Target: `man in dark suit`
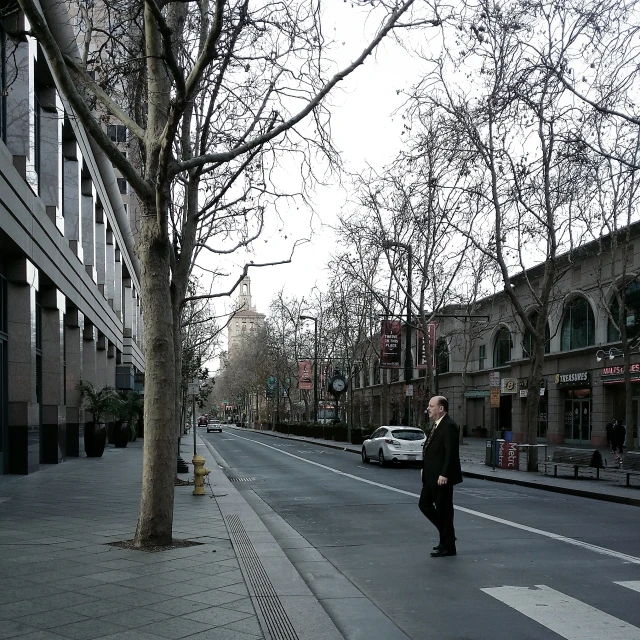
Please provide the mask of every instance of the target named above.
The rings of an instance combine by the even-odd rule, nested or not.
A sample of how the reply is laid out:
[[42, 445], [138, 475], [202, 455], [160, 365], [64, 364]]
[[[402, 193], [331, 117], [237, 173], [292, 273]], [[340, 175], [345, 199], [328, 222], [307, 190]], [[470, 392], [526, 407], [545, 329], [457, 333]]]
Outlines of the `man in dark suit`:
[[456, 556], [453, 498], [453, 486], [462, 482], [461, 468], [459, 454], [459, 428], [448, 414], [448, 400], [442, 396], [435, 396], [430, 399], [427, 411], [433, 425], [423, 448], [422, 490], [419, 501], [419, 508], [439, 531], [439, 543], [430, 555], [434, 557]]

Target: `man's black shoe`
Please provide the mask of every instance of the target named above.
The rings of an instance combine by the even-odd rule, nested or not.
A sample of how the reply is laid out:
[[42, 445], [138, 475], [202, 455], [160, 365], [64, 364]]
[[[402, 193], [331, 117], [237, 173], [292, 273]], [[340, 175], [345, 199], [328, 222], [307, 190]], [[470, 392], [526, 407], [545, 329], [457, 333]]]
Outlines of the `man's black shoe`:
[[451, 550], [445, 548], [441, 548], [429, 554], [432, 557], [440, 557], [455, 556], [457, 553], [455, 549]]
[[435, 551], [438, 551], [443, 548], [441, 544], [439, 544], [433, 547], [434, 552]]

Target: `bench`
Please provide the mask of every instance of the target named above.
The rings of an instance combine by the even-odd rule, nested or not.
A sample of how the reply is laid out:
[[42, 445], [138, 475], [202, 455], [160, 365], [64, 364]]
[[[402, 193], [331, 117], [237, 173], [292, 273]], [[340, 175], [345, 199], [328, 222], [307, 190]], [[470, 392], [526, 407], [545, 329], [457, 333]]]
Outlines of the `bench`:
[[640, 475], [640, 452], [626, 452], [624, 455], [622, 465], [620, 468], [614, 468], [610, 471], [615, 471], [626, 475], [626, 486], [630, 486], [630, 475]]
[[595, 468], [597, 473], [597, 479], [599, 479], [599, 472], [603, 465], [602, 457], [599, 450], [562, 448], [559, 448], [554, 451], [551, 462], [544, 461], [545, 473], [548, 465], [554, 466], [554, 477], [557, 477], [557, 472], [558, 466], [569, 466], [574, 468], [574, 478], [578, 479], [578, 472], [579, 468]]

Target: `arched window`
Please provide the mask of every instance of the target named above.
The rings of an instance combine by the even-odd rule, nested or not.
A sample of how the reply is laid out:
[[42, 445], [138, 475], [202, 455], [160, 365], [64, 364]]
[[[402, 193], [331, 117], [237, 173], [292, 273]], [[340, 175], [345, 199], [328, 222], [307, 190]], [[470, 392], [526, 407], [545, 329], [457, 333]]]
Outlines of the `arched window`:
[[448, 346], [446, 340], [442, 339], [437, 342], [436, 347], [436, 371], [440, 374], [449, 372], [449, 351]]
[[243, 295], [247, 295], [248, 292], [248, 288], [246, 284], [243, 284]]
[[[533, 347], [533, 335], [526, 329], [523, 340], [523, 353], [524, 357], [530, 357]], [[550, 332], [548, 323], [545, 324], [545, 337], [544, 352], [545, 354], [550, 352]], [[535, 310], [528, 318], [534, 327], [538, 320], [539, 312]]]
[[561, 350], [571, 350], [589, 346], [595, 344], [595, 318], [591, 307], [587, 299], [583, 297], [576, 297], [567, 305], [562, 323], [561, 334]]
[[493, 366], [496, 367], [502, 366], [511, 360], [511, 336], [509, 331], [506, 327], [502, 327], [497, 334], [495, 339], [493, 353]]
[[[636, 336], [640, 333], [640, 282], [634, 281], [627, 285], [625, 293], [625, 311], [622, 321], [626, 323], [627, 337], [632, 338]], [[619, 306], [615, 295], [610, 306], [611, 314], [615, 320], [615, 325], [610, 319], [608, 320], [607, 339], [608, 342], [614, 342], [620, 340], [620, 333], [618, 329], [619, 323]]]

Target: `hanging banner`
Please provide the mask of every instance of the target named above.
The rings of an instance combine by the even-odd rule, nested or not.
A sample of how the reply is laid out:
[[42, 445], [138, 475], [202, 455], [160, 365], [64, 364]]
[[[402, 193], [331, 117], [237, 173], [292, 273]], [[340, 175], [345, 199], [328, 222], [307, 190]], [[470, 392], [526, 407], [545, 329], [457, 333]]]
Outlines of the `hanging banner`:
[[383, 320], [381, 324], [380, 349], [380, 368], [401, 368], [401, 322], [397, 320]]
[[[428, 369], [426, 347], [426, 343], [424, 339], [424, 332], [419, 329], [417, 336], [417, 369]], [[437, 323], [433, 322], [427, 323], [427, 330], [429, 338], [429, 347], [431, 356], [432, 368], [435, 368], [435, 343]]]
[[276, 396], [276, 388], [277, 382], [275, 377], [271, 376], [267, 378], [266, 383], [265, 394], [267, 398], [272, 398]]
[[303, 360], [299, 362], [299, 381], [298, 388], [301, 390], [310, 390], [313, 388], [312, 371], [312, 362], [309, 360]]

